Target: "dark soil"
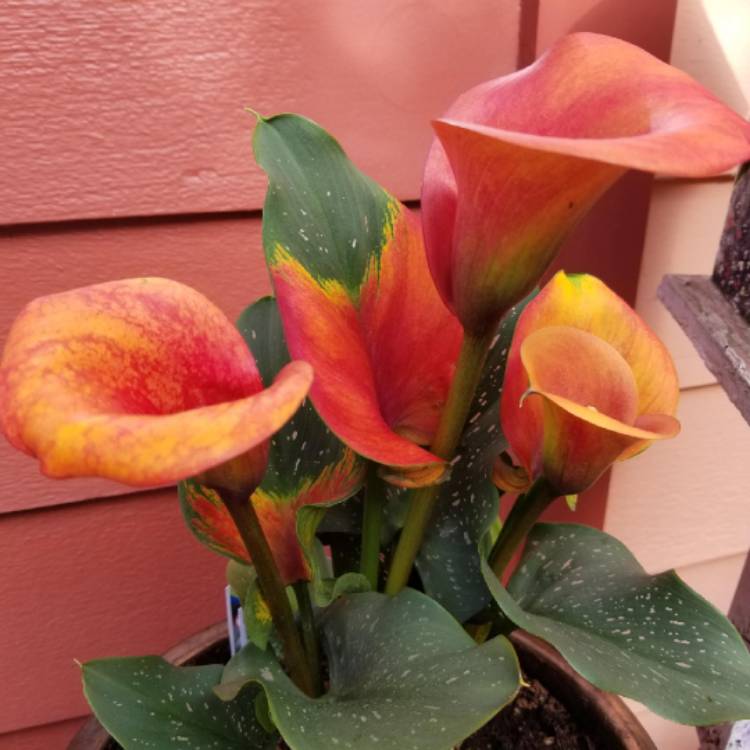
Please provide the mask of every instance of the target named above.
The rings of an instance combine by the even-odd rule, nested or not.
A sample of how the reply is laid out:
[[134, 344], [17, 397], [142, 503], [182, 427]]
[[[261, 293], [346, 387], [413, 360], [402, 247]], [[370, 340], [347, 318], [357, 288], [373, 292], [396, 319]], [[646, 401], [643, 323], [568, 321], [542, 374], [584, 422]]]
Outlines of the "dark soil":
[[460, 745], [461, 750], [600, 750], [609, 750], [604, 744], [597, 742], [581, 729], [564, 706], [536, 679], [531, 679], [529, 685], [521, 690], [513, 703], [500, 712], [494, 719]]
[[[460, 750], [612, 750], [607, 744], [591, 737], [579, 727], [566, 708], [536, 679], [531, 679], [527, 687], [522, 688], [514, 702], [503, 710], [490, 722], [460, 745]], [[278, 750], [289, 750], [288, 745], [282, 742], [278, 745]]]

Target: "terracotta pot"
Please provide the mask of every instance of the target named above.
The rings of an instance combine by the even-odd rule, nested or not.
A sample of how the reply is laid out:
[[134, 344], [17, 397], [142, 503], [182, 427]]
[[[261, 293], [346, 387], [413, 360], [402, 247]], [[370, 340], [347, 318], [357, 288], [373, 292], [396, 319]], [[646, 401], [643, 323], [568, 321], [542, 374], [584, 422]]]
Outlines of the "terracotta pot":
[[575, 672], [559, 653], [545, 642], [522, 631], [516, 631], [509, 636], [518, 651], [524, 672], [531, 677], [537, 678], [555, 697], [563, 703], [579, 726], [601, 736], [606, 744], [601, 746], [607, 750], [657, 750], [656, 746], [642, 725], [619, 696], [599, 690]]
[[[525, 673], [540, 680], [551, 693], [561, 700], [580, 726], [603, 738], [607, 750], [658, 750], [635, 716], [618, 696], [598, 690], [577, 674], [552, 647], [531, 635], [518, 631], [510, 636], [518, 651]], [[168, 651], [164, 656], [169, 661], [179, 666], [195, 660], [205, 653], [218, 648], [226, 639], [226, 624], [221, 622], [184, 641]], [[79, 731], [68, 746], [68, 750], [106, 750], [110, 737], [93, 716]]]

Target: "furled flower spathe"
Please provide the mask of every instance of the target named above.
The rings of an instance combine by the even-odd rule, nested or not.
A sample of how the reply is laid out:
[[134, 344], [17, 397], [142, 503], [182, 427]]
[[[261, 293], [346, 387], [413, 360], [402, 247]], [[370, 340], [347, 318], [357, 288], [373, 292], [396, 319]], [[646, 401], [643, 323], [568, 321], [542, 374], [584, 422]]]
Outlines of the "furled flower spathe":
[[750, 157], [750, 125], [687, 75], [634, 46], [619, 39], [588, 33], [565, 36], [534, 64], [525, 69], [478, 86], [463, 94], [434, 126], [437, 136], [428, 157], [422, 194], [422, 218], [429, 266], [441, 297], [469, 332], [477, 336], [493, 328], [501, 316], [535, 286], [570, 230], [611, 185], [629, 168], [695, 178], [719, 173]]
[[680, 425], [674, 417], [679, 391], [674, 365], [665, 347], [630, 307], [599, 280], [589, 275], [567, 275], [560, 271], [525, 309], [519, 320], [509, 355], [501, 404], [501, 421], [512, 451], [531, 479], [543, 476], [558, 495], [576, 494], [591, 486], [612, 463], [629, 457], [645, 449], [651, 442], [676, 436]]

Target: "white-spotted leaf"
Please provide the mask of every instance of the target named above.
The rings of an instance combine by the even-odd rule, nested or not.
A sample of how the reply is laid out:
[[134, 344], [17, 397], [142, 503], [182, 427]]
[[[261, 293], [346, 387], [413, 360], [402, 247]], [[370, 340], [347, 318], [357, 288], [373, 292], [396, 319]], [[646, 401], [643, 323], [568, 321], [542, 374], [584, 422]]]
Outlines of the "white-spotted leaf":
[[499, 493], [490, 479], [492, 464], [505, 445], [499, 422], [499, 403], [508, 352], [518, 318], [527, 303], [535, 296], [534, 292], [510, 310], [501, 322], [489, 353], [452, 470], [450, 479], [441, 490], [435, 515], [430, 524], [416, 562], [425, 590], [460, 621], [465, 621], [489, 604], [491, 597], [481, 574], [479, 546], [484, 535], [498, 515]]
[[537, 524], [531, 533], [519, 566], [505, 591], [487, 565], [484, 569], [485, 577], [500, 608], [518, 626], [554, 645], [580, 674], [600, 688], [638, 700], [663, 717], [685, 724], [704, 725], [750, 717], [750, 655], [732, 624], [709, 603], [691, 589], [672, 571], [649, 576], [620, 541], [597, 529], [571, 524]]
[[82, 668], [84, 693], [99, 721], [125, 750], [172, 750], [176, 748], [195, 750], [269, 750], [276, 747], [277, 737], [269, 734], [256, 722], [254, 705], [255, 691], [247, 691], [230, 702], [221, 701], [212, 690], [221, 678], [222, 665], [178, 668], [155, 656], [95, 660], [88, 662]]
[[501, 636], [478, 646], [449, 613], [424, 594], [407, 588], [394, 598], [373, 592], [342, 596], [330, 606], [321, 621], [322, 641], [329, 659], [330, 689], [322, 698], [310, 699], [298, 690], [270, 655], [250, 646], [229, 661], [217, 693], [231, 700], [249, 683], [260, 683], [266, 691], [273, 721], [292, 750], [369, 750], [397, 747], [401, 750], [449, 750], [484, 724], [514, 697], [519, 685], [518, 663], [511, 644]]
[[[288, 584], [298, 580], [309, 580], [312, 574], [297, 537], [297, 518], [301, 510], [318, 508], [322, 516], [322, 507], [345, 500], [357, 492], [364, 481], [365, 462], [336, 438], [318, 416], [308, 399], [295, 414], [271, 439], [268, 464], [261, 485], [251, 497], [283, 578]], [[191, 530], [200, 541], [216, 552], [247, 562], [245, 551], [232, 519], [215, 493], [190, 480], [180, 483], [179, 494], [183, 514]], [[268, 385], [290, 360], [275, 299], [267, 296], [258, 300], [241, 314], [237, 325], [255, 359], [263, 382]]]

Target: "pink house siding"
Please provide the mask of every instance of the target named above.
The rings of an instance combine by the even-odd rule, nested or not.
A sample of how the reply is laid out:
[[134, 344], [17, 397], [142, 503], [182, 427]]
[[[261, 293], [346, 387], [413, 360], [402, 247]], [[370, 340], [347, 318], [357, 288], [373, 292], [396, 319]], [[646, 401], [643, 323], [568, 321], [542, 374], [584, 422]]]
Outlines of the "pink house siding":
[[[250, 104], [263, 113], [292, 110], [311, 116], [335, 133], [359, 165], [403, 199], [417, 199], [423, 159], [431, 137], [429, 123], [462, 88], [509, 70], [570, 28], [605, 31], [637, 40], [665, 56], [671, 36], [673, 3], [487, 0], [386, 0], [376, 3], [325, 0], [281, 3], [273, 0], [102, 3], [91, 0], [6, 0], [0, 7], [0, 100], [3, 109], [0, 154], [1, 343], [16, 312], [28, 299], [58, 290], [130, 275], [163, 275], [191, 284], [217, 302], [231, 317], [269, 288], [260, 247], [260, 215], [265, 184], [250, 155], [251, 117], [241, 109]], [[63, 747], [87, 712], [73, 659], [159, 651], [220, 617], [224, 562], [198, 545], [183, 527], [172, 487], [141, 492], [100, 480], [53, 482], [39, 475], [33, 463], [1, 444], [0, 457], [0, 750], [31, 750]], [[560, 266], [599, 273], [625, 296], [634, 300], [650, 190], [650, 179], [631, 174], [607, 196], [563, 251]], [[606, 482], [589, 496], [578, 517], [601, 524], [605, 512]], [[615, 16], [598, 11], [621, 5]], [[645, 35], [641, 13], [649, 13]]]

